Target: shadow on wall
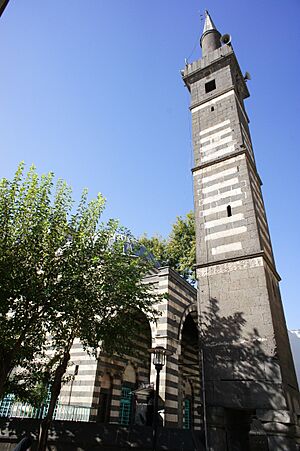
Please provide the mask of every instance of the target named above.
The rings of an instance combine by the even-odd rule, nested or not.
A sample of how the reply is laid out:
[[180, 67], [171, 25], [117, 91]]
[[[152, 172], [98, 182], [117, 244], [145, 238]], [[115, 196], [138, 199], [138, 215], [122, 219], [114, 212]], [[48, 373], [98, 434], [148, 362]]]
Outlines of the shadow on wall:
[[[48, 448], [49, 451], [72, 451], [79, 449], [86, 451], [96, 450], [111, 451], [125, 451], [133, 448], [137, 451], [147, 451], [152, 449], [152, 428], [135, 426], [131, 427], [124, 427], [114, 424], [87, 423], [75, 422], [54, 421], [49, 431]], [[15, 447], [17, 442], [26, 434], [31, 433], [35, 441], [32, 447], [32, 451], [36, 450], [39, 421], [32, 419], [14, 419], [8, 420], [0, 419], [0, 451], [12, 451]], [[180, 451], [184, 449], [186, 451], [204, 451], [199, 439], [200, 431], [198, 434], [176, 429], [161, 428], [158, 432], [158, 441], [159, 449], [163, 449], [167, 451]]]
[[[210, 297], [210, 301], [201, 315], [201, 346], [203, 350], [207, 415], [208, 442], [214, 444], [216, 450], [287, 450], [296, 451], [296, 446], [293, 434], [296, 416], [290, 412], [286, 412], [288, 401], [291, 411], [298, 409], [298, 392], [291, 387], [287, 395], [283, 391], [280, 367], [276, 348], [272, 339], [260, 335], [257, 328], [251, 328], [245, 319], [243, 312], [236, 312], [232, 315], [222, 317], [218, 300]], [[272, 412], [276, 411], [276, 421]]]
[[237, 312], [233, 315], [224, 317], [220, 315], [220, 310], [217, 299], [211, 298], [208, 308], [202, 314], [200, 329], [202, 333], [201, 339], [204, 350], [205, 374], [207, 393], [207, 401], [208, 405], [220, 406], [231, 409], [242, 409], [246, 407], [250, 409], [285, 409], [285, 401], [281, 388], [281, 376], [279, 362], [275, 351], [269, 348], [270, 344], [266, 338], [260, 336], [257, 329], [249, 330], [242, 312]]
[[288, 331], [289, 335], [290, 343], [293, 357], [297, 376], [297, 378], [299, 386], [300, 386], [300, 330], [290, 330]]

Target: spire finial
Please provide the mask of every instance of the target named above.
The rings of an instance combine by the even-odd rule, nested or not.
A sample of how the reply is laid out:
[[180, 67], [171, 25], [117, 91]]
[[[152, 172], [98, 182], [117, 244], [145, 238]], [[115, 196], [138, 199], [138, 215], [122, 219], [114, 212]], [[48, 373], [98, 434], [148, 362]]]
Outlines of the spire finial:
[[215, 50], [220, 47], [221, 47], [220, 39], [221, 35], [217, 29], [208, 11], [209, 10], [205, 10], [205, 21], [204, 26], [203, 33], [200, 40], [200, 44], [202, 48], [202, 56], [204, 56], [208, 53]]
[[204, 25], [203, 34], [208, 31], [211, 30], [217, 30], [215, 25], [208, 11], [209, 10], [205, 10], [205, 21]]

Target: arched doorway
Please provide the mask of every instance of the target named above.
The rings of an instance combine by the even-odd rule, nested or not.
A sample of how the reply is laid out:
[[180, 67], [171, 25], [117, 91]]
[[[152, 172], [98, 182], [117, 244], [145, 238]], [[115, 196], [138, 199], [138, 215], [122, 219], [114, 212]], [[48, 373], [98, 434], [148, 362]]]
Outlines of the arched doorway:
[[133, 401], [134, 403], [133, 393], [136, 388], [136, 373], [134, 368], [130, 363], [126, 366], [123, 377], [123, 382], [121, 390], [120, 408], [120, 412], [119, 423], [122, 425], [127, 426], [132, 423], [134, 412], [134, 408]]
[[[133, 311], [138, 326], [131, 335], [132, 345], [132, 352], [129, 350], [126, 355], [118, 356], [111, 356], [103, 352], [99, 355], [98, 372], [104, 375], [96, 381], [100, 384], [100, 404], [98, 408], [98, 421], [104, 422], [109, 421], [115, 424], [117, 423], [125, 426], [134, 423], [135, 415], [139, 401], [144, 404], [149, 392], [145, 390], [136, 392], [139, 387], [148, 387], [150, 380], [150, 354], [148, 350], [151, 346], [151, 330], [149, 322], [144, 314], [138, 311]], [[103, 413], [110, 409], [110, 415]], [[107, 376], [111, 374], [111, 378]]]
[[111, 377], [108, 373], [104, 373], [106, 374], [102, 375], [100, 380], [101, 386], [100, 392], [98, 409], [97, 413], [97, 417], [96, 421], [98, 422], [105, 423], [109, 423], [110, 419], [111, 402], [112, 394], [112, 382]]
[[135, 312], [138, 325], [136, 334], [132, 337], [133, 345], [133, 350], [132, 354], [127, 356], [127, 363], [122, 376], [119, 423], [123, 425], [135, 424], [146, 424], [148, 410], [146, 406], [149, 393], [150, 372], [151, 356], [148, 350], [151, 346], [152, 342], [150, 325], [148, 320], [144, 314], [140, 312]]
[[197, 312], [191, 311], [186, 317], [182, 326], [181, 337], [181, 353], [179, 357], [179, 380], [181, 389], [180, 392], [179, 409], [181, 410], [179, 413], [179, 422], [184, 429], [200, 429], [202, 421], [201, 416], [201, 377], [199, 357], [199, 341], [197, 323]]

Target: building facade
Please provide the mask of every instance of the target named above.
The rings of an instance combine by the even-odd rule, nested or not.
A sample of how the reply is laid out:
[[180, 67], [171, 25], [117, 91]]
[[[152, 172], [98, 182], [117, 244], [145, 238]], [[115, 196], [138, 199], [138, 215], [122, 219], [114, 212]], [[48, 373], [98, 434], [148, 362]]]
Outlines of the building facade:
[[203, 355], [203, 378], [205, 382], [205, 406], [207, 421], [207, 444], [209, 450], [250, 450], [251, 433], [258, 431], [268, 444], [270, 450], [296, 450], [297, 420], [299, 413], [299, 393], [279, 289], [280, 278], [276, 270], [261, 189], [262, 184], [256, 166], [244, 101], [249, 95], [247, 85], [230, 42], [230, 35], [222, 37], [206, 11], [205, 27], [201, 38], [202, 58], [186, 66], [182, 73], [183, 79], [191, 95], [191, 106], [194, 159], [193, 171], [197, 251], [198, 304], [201, 344]]
[[196, 290], [173, 270], [167, 267], [154, 269], [144, 282], [152, 285], [157, 293], [166, 295], [156, 307], [161, 314], [156, 323], [149, 323], [141, 316], [142, 332], [135, 338], [136, 344], [134, 355], [119, 357], [110, 357], [102, 353], [96, 358], [84, 351], [79, 341], [75, 342], [71, 350], [72, 365], [67, 369], [71, 380], [63, 386], [59, 400], [59, 405], [70, 406], [69, 413], [73, 407], [86, 409], [85, 420], [127, 425], [133, 424], [152, 425], [152, 419], [147, 417], [151, 408], [151, 404], [156, 375], [148, 350], [153, 347], [162, 346], [172, 352], [161, 372], [159, 396], [159, 409], [162, 423], [165, 427], [191, 429], [199, 430], [203, 428], [202, 420], [201, 383], [198, 340]]

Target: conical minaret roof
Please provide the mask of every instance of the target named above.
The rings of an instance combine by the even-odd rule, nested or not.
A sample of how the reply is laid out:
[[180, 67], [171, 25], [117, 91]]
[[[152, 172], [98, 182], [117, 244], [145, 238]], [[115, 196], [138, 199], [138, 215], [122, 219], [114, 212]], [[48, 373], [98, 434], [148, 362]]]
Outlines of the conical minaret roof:
[[203, 35], [208, 31], [213, 30], [217, 30], [217, 29], [208, 11], [206, 9], [205, 12], [205, 20], [203, 32], [202, 36]]
[[200, 40], [200, 44], [202, 48], [202, 56], [204, 57], [205, 56], [209, 53], [222, 46], [221, 45], [220, 39], [221, 35], [220, 33], [217, 29], [208, 11], [206, 9], [205, 14], [205, 20], [203, 32]]

